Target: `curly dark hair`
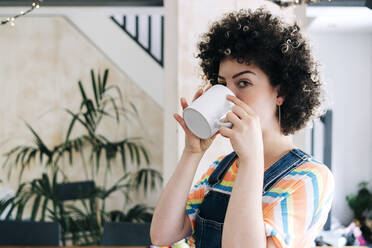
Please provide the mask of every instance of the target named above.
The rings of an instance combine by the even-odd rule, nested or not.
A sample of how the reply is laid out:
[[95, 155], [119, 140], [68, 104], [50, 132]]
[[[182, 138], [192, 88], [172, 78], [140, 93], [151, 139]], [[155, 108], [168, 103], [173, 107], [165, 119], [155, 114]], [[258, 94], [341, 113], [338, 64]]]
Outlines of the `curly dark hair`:
[[272, 86], [280, 85], [279, 96], [284, 96], [284, 102], [281, 106], [281, 130], [284, 135], [292, 134], [304, 127], [311, 118], [316, 116], [321, 105], [321, 84], [316, 63], [311, 54], [309, 45], [300, 32], [300, 27], [295, 23], [291, 25], [285, 23], [278, 17], [273, 15], [268, 11], [261, 8], [255, 11], [245, 10], [236, 11], [225, 14], [222, 19], [213, 23], [207, 32], [203, 34], [197, 46], [198, 52], [196, 57], [199, 58], [204, 80], [213, 85], [218, 83], [217, 78], [220, 62], [227, 57], [236, 59], [238, 63], [255, 64], [268, 76]]

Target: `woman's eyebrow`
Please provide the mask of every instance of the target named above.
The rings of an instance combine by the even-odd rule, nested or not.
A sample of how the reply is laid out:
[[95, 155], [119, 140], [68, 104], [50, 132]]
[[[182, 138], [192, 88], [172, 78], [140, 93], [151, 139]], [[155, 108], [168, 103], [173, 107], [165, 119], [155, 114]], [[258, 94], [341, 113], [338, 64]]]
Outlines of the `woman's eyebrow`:
[[[237, 77], [242, 75], [243, 74], [250, 73], [256, 75], [254, 72], [247, 70], [240, 72], [232, 76], [233, 79]], [[219, 75], [218, 74], [218, 78], [225, 79], [225, 78]]]

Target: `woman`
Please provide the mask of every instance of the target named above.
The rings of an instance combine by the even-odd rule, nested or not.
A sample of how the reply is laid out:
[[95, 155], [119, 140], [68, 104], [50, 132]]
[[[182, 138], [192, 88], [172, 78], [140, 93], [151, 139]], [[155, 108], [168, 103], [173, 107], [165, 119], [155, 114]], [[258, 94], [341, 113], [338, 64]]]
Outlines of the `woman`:
[[[296, 147], [288, 135], [294, 133], [304, 127], [311, 118], [316, 117], [320, 106], [321, 84], [319, 80], [316, 65], [312, 58], [308, 45], [301, 35], [297, 24], [291, 25], [284, 24], [279, 18], [262, 9], [256, 11], [244, 10], [227, 14], [220, 20], [214, 23], [198, 44], [200, 64], [206, 78], [211, 85], [222, 84], [232, 90], [236, 97], [228, 95], [227, 99], [236, 105], [226, 117], [226, 121], [233, 123], [233, 128], [221, 127], [218, 133], [208, 140], [201, 140], [192, 134], [179, 114], [174, 114], [175, 118], [185, 131], [185, 148], [175, 171], [162, 193], [154, 213], [151, 228], [152, 242], [156, 245], [169, 245], [186, 237], [191, 247], [204, 248], [222, 247], [226, 248], [245, 247], [309, 247], [313, 245], [315, 237], [324, 225], [332, 202], [334, 185], [333, 176], [327, 167]], [[230, 140], [234, 152], [226, 156], [217, 159], [189, 192], [196, 169], [203, 155], [218, 134]], [[181, 98], [182, 109], [188, 106], [186, 100]], [[202, 89], [195, 94], [194, 100], [203, 94]]]

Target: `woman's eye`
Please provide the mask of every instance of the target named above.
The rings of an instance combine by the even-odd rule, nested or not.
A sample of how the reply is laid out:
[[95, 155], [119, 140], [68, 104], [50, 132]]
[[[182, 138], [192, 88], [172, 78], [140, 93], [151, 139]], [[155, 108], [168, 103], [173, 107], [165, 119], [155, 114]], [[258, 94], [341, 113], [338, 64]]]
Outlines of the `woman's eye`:
[[239, 87], [244, 87], [249, 85], [252, 84], [246, 81], [240, 81], [238, 84]]

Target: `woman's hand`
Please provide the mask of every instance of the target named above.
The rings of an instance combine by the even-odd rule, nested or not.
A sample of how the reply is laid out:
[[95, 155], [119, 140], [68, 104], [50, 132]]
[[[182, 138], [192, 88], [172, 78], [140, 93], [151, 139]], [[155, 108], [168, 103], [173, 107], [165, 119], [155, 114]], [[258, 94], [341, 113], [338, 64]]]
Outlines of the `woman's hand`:
[[234, 150], [237, 154], [239, 158], [240, 162], [247, 161], [251, 158], [257, 158], [257, 156], [263, 156], [263, 147], [262, 132], [259, 118], [250, 106], [245, 103], [236, 97], [228, 94], [227, 99], [235, 104], [231, 112], [228, 113], [225, 120], [233, 124], [232, 128], [222, 126], [219, 130], [220, 134], [225, 137], [230, 139], [231, 144]]
[[[193, 134], [187, 127], [183, 118], [179, 114], [175, 113], [174, 117], [179, 124], [180, 124], [183, 129], [185, 133], [185, 146], [184, 150], [188, 152], [195, 153], [204, 153], [210, 146], [218, 133], [218, 131], [215, 135], [208, 139], [201, 139]], [[188, 103], [185, 99], [181, 97], [180, 100], [181, 105], [183, 110], [187, 107], [188, 107]], [[194, 96], [193, 101], [194, 101], [204, 93], [202, 89], [199, 89]], [[206, 90], [204, 91], [206, 91], [212, 86], [208, 86]]]

